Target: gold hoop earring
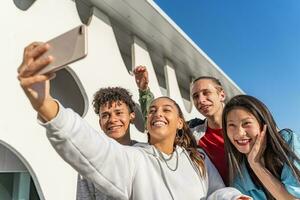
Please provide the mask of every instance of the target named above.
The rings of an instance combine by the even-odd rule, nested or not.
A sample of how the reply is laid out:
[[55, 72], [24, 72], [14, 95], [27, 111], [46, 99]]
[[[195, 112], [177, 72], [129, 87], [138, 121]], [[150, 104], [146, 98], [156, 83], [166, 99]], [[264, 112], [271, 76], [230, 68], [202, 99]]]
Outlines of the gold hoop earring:
[[183, 130], [181, 129], [177, 129], [176, 133], [176, 137], [177, 137], [181, 138], [183, 135]]

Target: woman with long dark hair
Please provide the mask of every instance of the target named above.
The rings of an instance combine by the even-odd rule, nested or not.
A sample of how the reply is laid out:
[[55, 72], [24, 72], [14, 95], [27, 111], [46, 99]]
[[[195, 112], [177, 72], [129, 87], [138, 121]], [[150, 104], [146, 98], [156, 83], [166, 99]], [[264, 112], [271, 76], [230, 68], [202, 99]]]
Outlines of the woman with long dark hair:
[[229, 164], [229, 173], [231, 185], [235, 187], [245, 194], [251, 196], [255, 199], [281, 199], [286, 200], [300, 197], [300, 172], [299, 170], [300, 136], [288, 129], [278, 130], [276, 123], [267, 107], [260, 101], [254, 97], [246, 95], [239, 95], [232, 98], [226, 105], [224, 109], [222, 119], [224, 134], [225, 145]]

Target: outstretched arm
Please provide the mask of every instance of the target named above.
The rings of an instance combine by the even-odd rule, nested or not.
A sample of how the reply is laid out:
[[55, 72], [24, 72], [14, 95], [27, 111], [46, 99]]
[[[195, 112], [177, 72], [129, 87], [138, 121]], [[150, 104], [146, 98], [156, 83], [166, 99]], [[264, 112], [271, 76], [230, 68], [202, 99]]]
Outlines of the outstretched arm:
[[148, 86], [149, 81], [148, 74], [147, 70], [145, 66], [137, 66], [134, 70], [134, 74], [136, 83], [139, 89], [139, 102], [141, 106], [142, 113], [145, 121], [147, 120], [147, 115], [149, 107], [151, 103], [154, 98], [154, 96], [153, 94]]
[[80, 174], [91, 181], [92, 181], [96, 188], [109, 196], [111, 196], [115, 199], [128, 199], [131, 194], [132, 182], [134, 178], [136, 165], [141, 157], [140, 155], [140, 151], [135, 148], [122, 145], [107, 136], [103, 133], [100, 133], [95, 130], [73, 110], [64, 108], [63, 106], [59, 104], [59, 111], [56, 117], [50, 121], [45, 123], [41, 123], [47, 130], [47, 136], [52, 145], [59, 155], [76, 170]]
[[20, 84], [31, 103], [32, 107], [36, 110], [43, 121], [41, 123], [47, 130], [47, 136], [52, 145], [62, 158], [77, 170], [81, 174], [89, 179], [94, 183], [96, 188], [101, 190], [105, 193], [117, 199], [128, 199], [131, 191], [130, 188], [132, 177], [134, 174], [136, 160], [138, 159], [139, 151], [121, 145], [104, 134], [100, 134], [89, 126], [80, 116], [70, 109], [66, 109], [51, 97], [49, 80], [55, 76], [53, 74], [45, 75], [35, 75], [38, 71], [49, 64], [53, 60], [52, 56], [44, 58], [41, 56], [49, 49], [49, 45], [44, 43], [34, 42], [25, 48], [24, 52], [23, 61], [18, 70], [18, 77]]
[[49, 80], [54, 77], [54, 74], [40, 75], [35, 75], [38, 71], [53, 61], [53, 57], [49, 56], [45, 58], [41, 56], [49, 49], [49, 45], [45, 43], [38, 42], [34, 42], [29, 45], [24, 49], [23, 60], [18, 70], [18, 78], [20, 82], [20, 85], [24, 91], [32, 106], [38, 113], [43, 120], [48, 121], [52, 119], [57, 115], [58, 109], [58, 105], [56, 101], [51, 97], [50, 92], [50, 87]]

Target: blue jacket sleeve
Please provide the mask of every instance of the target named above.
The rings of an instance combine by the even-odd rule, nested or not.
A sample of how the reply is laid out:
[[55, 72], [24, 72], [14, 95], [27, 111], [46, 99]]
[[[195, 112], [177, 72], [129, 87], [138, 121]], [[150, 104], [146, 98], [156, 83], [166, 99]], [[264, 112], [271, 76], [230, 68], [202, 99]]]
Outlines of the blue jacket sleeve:
[[[282, 170], [281, 176], [281, 180], [288, 192], [293, 195], [297, 197], [300, 197], [300, 185], [296, 178], [295, 177], [290, 167], [286, 164], [285, 164]], [[280, 133], [283, 138], [298, 157], [300, 157], [300, 135], [291, 131], [292, 130], [283, 129], [285, 130], [280, 131]], [[294, 163], [299, 170], [300, 170], [300, 163], [295, 161]]]
[[251, 194], [249, 194], [247, 190], [243, 189], [245, 188], [241, 186], [238, 182], [233, 182], [235, 183], [231, 186], [233, 187], [240, 191], [242, 194], [246, 195], [251, 196]]

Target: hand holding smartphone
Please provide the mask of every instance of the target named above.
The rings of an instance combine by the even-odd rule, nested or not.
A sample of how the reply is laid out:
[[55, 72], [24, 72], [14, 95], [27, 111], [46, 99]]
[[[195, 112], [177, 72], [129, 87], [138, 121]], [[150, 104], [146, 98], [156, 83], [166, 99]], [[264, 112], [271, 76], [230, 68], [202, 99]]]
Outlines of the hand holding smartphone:
[[50, 46], [49, 50], [44, 54], [43, 53], [42, 57], [46, 57], [50, 55], [55, 59], [51, 63], [36, 73], [39, 74], [45, 74], [54, 72], [59, 70], [65, 67], [69, 64], [83, 58], [87, 55], [87, 28], [85, 25], [81, 25], [56, 37], [52, 39], [47, 42]]

